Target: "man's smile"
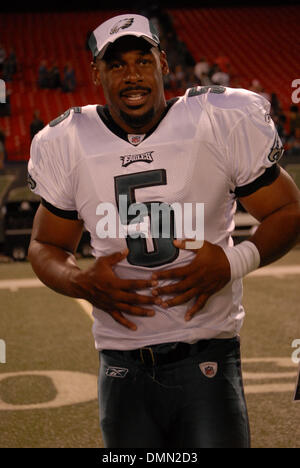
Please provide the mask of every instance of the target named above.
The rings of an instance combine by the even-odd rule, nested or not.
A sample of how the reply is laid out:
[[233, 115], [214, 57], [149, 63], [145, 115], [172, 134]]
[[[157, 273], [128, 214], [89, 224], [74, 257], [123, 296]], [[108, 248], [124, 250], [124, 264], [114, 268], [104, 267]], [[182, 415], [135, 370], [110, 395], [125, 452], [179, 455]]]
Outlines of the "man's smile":
[[136, 106], [141, 106], [145, 104], [151, 92], [151, 88], [144, 88], [138, 87], [136, 88], [127, 88], [124, 90], [120, 92], [120, 96], [125, 105], [129, 107]]

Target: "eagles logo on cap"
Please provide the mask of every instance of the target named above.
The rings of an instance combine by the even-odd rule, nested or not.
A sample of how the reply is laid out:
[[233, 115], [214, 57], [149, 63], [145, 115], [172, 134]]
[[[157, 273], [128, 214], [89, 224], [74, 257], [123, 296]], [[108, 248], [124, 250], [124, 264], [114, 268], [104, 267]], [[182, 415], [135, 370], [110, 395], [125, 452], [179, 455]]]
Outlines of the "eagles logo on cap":
[[122, 20], [121, 20], [115, 25], [114, 25], [110, 31], [110, 34], [115, 34], [121, 29], [125, 29], [129, 27], [133, 24], [134, 20], [134, 18], [127, 18]]
[[141, 15], [128, 13], [126, 14], [117, 16], [109, 19], [96, 28], [91, 34], [89, 40], [89, 46], [94, 57], [103, 58], [106, 51], [110, 44], [111, 44], [121, 37], [129, 35], [141, 38], [148, 42], [155, 47], [160, 47], [160, 44], [158, 32], [148, 18]]

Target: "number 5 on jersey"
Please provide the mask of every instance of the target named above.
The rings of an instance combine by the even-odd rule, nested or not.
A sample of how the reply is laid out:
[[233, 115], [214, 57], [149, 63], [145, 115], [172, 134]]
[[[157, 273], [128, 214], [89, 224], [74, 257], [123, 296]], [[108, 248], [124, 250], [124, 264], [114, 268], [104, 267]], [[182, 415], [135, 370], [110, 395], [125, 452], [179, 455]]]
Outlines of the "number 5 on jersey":
[[[173, 262], [179, 254], [179, 249], [174, 246], [173, 242], [175, 234], [174, 212], [170, 205], [159, 202], [147, 202], [143, 204], [136, 203], [135, 190], [153, 186], [166, 185], [167, 182], [165, 169], [156, 170], [134, 173], [115, 177], [115, 189], [116, 201], [122, 225], [126, 226], [128, 235], [126, 239], [129, 252], [127, 259], [130, 264], [150, 268]], [[148, 219], [149, 240], [145, 232], [141, 232], [134, 231], [134, 235], [130, 235], [131, 229], [137, 225], [145, 225]], [[169, 217], [169, 222], [165, 224], [162, 215], [168, 211]], [[126, 203], [120, 203], [124, 196]], [[163, 227], [167, 225], [166, 229]]]

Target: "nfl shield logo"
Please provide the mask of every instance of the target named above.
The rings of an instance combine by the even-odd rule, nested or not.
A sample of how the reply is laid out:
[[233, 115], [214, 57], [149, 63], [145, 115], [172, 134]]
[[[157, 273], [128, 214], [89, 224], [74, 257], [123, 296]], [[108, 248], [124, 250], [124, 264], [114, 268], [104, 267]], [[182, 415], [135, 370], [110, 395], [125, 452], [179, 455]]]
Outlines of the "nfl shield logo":
[[137, 145], [142, 142], [146, 134], [128, 134], [128, 139], [130, 143], [136, 146]]
[[200, 364], [199, 365], [199, 366], [203, 374], [208, 378], [213, 378], [217, 374], [218, 366], [217, 362], [205, 362]]

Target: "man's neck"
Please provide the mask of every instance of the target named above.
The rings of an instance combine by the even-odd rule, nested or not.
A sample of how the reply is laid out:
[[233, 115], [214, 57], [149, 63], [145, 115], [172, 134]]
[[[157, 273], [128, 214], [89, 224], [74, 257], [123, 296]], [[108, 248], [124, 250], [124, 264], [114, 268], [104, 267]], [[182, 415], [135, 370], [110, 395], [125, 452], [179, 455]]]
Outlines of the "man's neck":
[[133, 119], [130, 115], [122, 114], [118, 115], [114, 110], [108, 106], [108, 109], [111, 117], [118, 126], [128, 134], [145, 134], [149, 132], [152, 128], [156, 126], [158, 122], [162, 119], [167, 109], [167, 104], [165, 101], [158, 111], [151, 110], [146, 114], [139, 119]]
[[[139, 128], [138, 132], [130, 127], [130, 131], [126, 130], [116, 123], [116, 122], [112, 117], [110, 113], [107, 105], [103, 106], [97, 106], [97, 112], [99, 116], [105, 125], [116, 135], [128, 142], [129, 141], [132, 145], [137, 145], [146, 138], [152, 134], [173, 105], [179, 98], [173, 98], [167, 101], [165, 109], [160, 118], [149, 130], [144, 133], [143, 134]], [[137, 138], [138, 135], [141, 138]]]

